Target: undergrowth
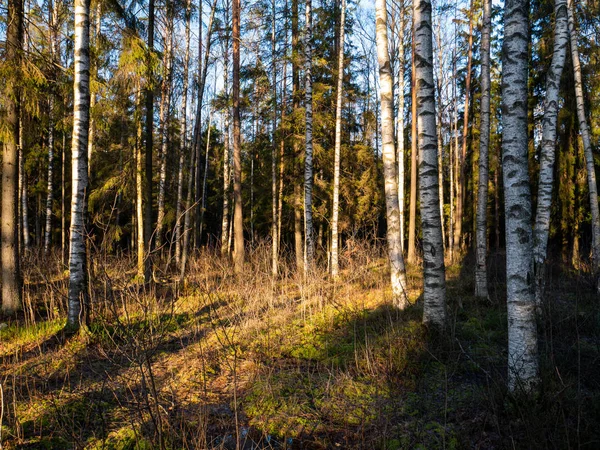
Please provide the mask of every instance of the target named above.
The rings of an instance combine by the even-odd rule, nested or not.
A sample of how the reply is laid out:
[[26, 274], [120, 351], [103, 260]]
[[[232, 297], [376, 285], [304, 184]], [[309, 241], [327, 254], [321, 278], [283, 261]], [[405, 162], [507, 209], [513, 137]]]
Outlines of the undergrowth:
[[[472, 268], [467, 260], [447, 268], [449, 325], [442, 334], [422, 326], [420, 268], [408, 267], [410, 307], [402, 311], [392, 306], [386, 261], [380, 248], [364, 245], [342, 261], [345, 270], [336, 282], [322, 273], [296, 274], [290, 262], [282, 261], [281, 275], [275, 280], [270, 273], [269, 248], [265, 244], [252, 251], [245, 273], [235, 276], [230, 263], [207, 250], [193, 257], [184, 283], [179, 283], [174, 268], [165, 268], [154, 285], [141, 285], [136, 281], [133, 260], [97, 257], [93, 269], [91, 325], [73, 337], [62, 333], [66, 303], [66, 277], [58, 258], [50, 264], [30, 260], [26, 276], [24, 312], [0, 331], [0, 377], [3, 409], [1, 442], [4, 448], [92, 449], [323, 448], [407, 449], [412, 448], [598, 448], [600, 442], [600, 308], [583, 275], [564, 272], [549, 279], [548, 293], [540, 325], [541, 386], [537, 396], [526, 398], [506, 393], [507, 320], [502, 277], [490, 276], [490, 298], [483, 301], [472, 297]], [[502, 273], [502, 256], [492, 258], [490, 274]]]

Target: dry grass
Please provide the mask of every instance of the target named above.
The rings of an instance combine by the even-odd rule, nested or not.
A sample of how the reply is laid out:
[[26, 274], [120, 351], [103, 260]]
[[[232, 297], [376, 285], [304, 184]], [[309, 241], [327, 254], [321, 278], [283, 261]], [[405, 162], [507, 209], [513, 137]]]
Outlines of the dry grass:
[[[503, 303], [478, 302], [468, 294], [471, 282], [468, 268], [455, 266], [448, 269], [451, 325], [443, 338], [431, 334], [420, 324], [420, 269], [408, 268], [409, 290], [413, 306], [402, 312], [391, 306], [387, 266], [380, 247], [356, 244], [343, 258], [343, 276], [336, 283], [320, 271], [304, 277], [283, 260], [280, 278], [272, 279], [268, 245], [258, 245], [250, 254], [246, 272], [234, 276], [230, 263], [207, 251], [193, 257], [183, 286], [166, 269], [151, 288], [134, 283], [133, 262], [123, 258], [94, 258], [91, 325], [76, 336], [68, 338], [62, 334], [66, 289], [64, 272], [56, 257], [52, 264], [36, 265], [33, 257], [28, 266], [24, 314], [0, 333], [0, 380], [4, 391], [2, 441], [5, 448], [362, 448], [509, 448], [515, 441], [527, 447], [547, 447], [548, 442], [558, 441], [557, 447], [594, 442], [599, 416], [589, 409], [600, 399], [598, 377], [591, 368], [599, 361], [599, 307], [580, 294], [575, 303], [579, 312], [572, 316], [574, 300], [565, 292], [547, 317], [570, 317], [577, 322], [577, 337], [573, 333], [572, 322], [549, 323], [543, 328], [544, 396], [530, 404], [518, 402], [504, 391], [506, 319]], [[576, 347], [580, 360], [560, 361]], [[548, 406], [548, 418], [529, 415]], [[502, 298], [501, 280], [497, 281], [493, 298]]]

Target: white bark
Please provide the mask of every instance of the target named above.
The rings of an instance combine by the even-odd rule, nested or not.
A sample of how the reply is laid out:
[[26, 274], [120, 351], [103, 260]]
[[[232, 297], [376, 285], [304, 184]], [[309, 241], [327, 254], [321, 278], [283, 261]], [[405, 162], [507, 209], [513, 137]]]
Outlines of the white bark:
[[28, 220], [27, 203], [27, 189], [24, 170], [24, 154], [23, 131], [22, 117], [19, 118], [19, 144], [18, 149], [19, 165], [18, 169], [19, 173], [18, 178], [19, 199], [20, 203], [19, 202], [20, 216], [19, 214], [20, 230], [21, 234], [20, 237], [22, 244], [22, 250], [28, 250], [30, 245]]
[[401, 249], [400, 222], [395, 149], [394, 142], [394, 127], [392, 77], [389, 55], [387, 29], [387, 14], [385, 0], [376, 0], [376, 31], [377, 53], [379, 68], [381, 115], [382, 153], [383, 159], [386, 206], [388, 252], [390, 263], [392, 291], [395, 305], [403, 309], [408, 303], [404, 262]]
[[433, 70], [433, 64], [431, 2], [427, 0], [416, 0], [413, 6], [415, 21], [415, 36], [417, 115], [419, 170], [419, 193], [423, 239], [424, 281], [424, 310], [423, 321], [443, 328], [446, 322], [445, 271], [439, 200], [438, 171], [436, 127], [436, 115]]
[[339, 206], [340, 173], [341, 155], [341, 139], [343, 86], [344, 64], [344, 40], [345, 30], [346, 0], [342, 0], [341, 6], [340, 35], [338, 62], [337, 96], [336, 101], [336, 122], [335, 137], [334, 160], [334, 183], [333, 190], [332, 221], [331, 261], [331, 273], [333, 277], [337, 277], [339, 270], [339, 255], [338, 250], [339, 238], [338, 234]]
[[49, 124], [48, 147], [48, 159], [47, 182], [47, 193], [45, 209], [46, 209], [46, 217], [44, 243], [44, 253], [47, 254], [50, 248], [52, 227], [52, 215], [53, 193], [53, 175], [54, 153], [54, 124], [52, 118], [52, 112], [54, 103], [52, 94], [50, 95], [49, 108], [49, 113], [50, 117]]
[[200, 239], [203, 231], [204, 220], [204, 216], [206, 209], [206, 192], [208, 171], [209, 161], [209, 154], [211, 134], [212, 122], [212, 109], [209, 113], [207, 129], [207, 136], [205, 152], [204, 167], [202, 187], [201, 193], [200, 224]]
[[483, 22], [481, 46], [481, 120], [480, 134], [479, 161], [478, 190], [476, 220], [476, 257], [475, 280], [475, 296], [488, 298], [487, 273], [487, 213], [489, 170], [490, 113], [490, 44], [491, 22], [491, 0], [483, 0]]
[[546, 95], [544, 107], [544, 116], [542, 124], [542, 145], [540, 159], [539, 181], [534, 234], [534, 250], [536, 303], [539, 307], [543, 296], [545, 263], [547, 256], [547, 247], [550, 225], [550, 217], [552, 198], [554, 167], [556, 150], [558, 106], [561, 76], [564, 67], [567, 53], [569, 31], [568, 26], [567, 0], [555, 0], [555, 9], [554, 51], [546, 82]]
[[304, 180], [304, 211], [305, 233], [304, 268], [305, 276], [312, 267], [315, 249], [312, 210], [313, 168], [313, 143], [312, 80], [312, 0], [306, 0], [305, 13], [306, 15], [305, 24], [305, 108], [306, 128]]
[[90, 4], [89, 0], [75, 0], [75, 32], [74, 55], [74, 107], [72, 149], [72, 189], [71, 212], [70, 241], [68, 308], [67, 327], [73, 330], [79, 328], [80, 324], [86, 320], [85, 305], [87, 301], [87, 281], [85, 233], [85, 199], [88, 177], [87, 148], [88, 144], [90, 95], [89, 76], [90, 69], [89, 50], [89, 16]]
[[[592, 148], [590, 130], [586, 116], [583, 92], [583, 85], [577, 39], [577, 31], [575, 27], [574, 11], [572, 0], [568, 0], [568, 26], [570, 38], [570, 46], [574, 72], [578, 122], [584, 147], [589, 192], [590, 208], [592, 219], [592, 252], [595, 276], [600, 273], [600, 213], [598, 203], [598, 198], [594, 159]], [[600, 292], [600, 277], [597, 287], [597, 291]]]
[[504, 15], [504, 36], [502, 56], [502, 153], [505, 206], [508, 334], [508, 387], [511, 392], [521, 388], [527, 391], [532, 389], [538, 377], [537, 335], [535, 317], [535, 305], [533, 292], [531, 198], [528, 171], [528, 148], [527, 97], [529, 28], [528, 17], [528, 2], [524, 0], [509, 0], [505, 2]]
[[404, 251], [405, 223], [405, 145], [404, 134], [405, 126], [404, 122], [405, 110], [405, 54], [404, 40], [405, 36], [404, 29], [405, 8], [402, 0], [400, 3], [400, 22], [398, 32], [398, 37], [399, 45], [398, 52], [399, 56], [398, 61], [399, 66], [398, 77], [398, 102], [397, 125], [398, 189], [398, 195], [400, 222], [400, 234], [401, 250]]

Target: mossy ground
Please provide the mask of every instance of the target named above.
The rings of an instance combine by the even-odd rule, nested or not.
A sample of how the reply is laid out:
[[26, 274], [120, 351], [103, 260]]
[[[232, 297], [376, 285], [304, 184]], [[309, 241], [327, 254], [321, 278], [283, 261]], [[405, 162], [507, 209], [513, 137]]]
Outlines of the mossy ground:
[[[391, 304], [385, 258], [371, 249], [358, 260], [344, 261], [345, 269], [337, 283], [318, 273], [306, 280], [288, 270], [276, 281], [270, 275], [268, 252], [253, 254], [245, 274], [234, 276], [228, 263], [206, 252], [194, 259], [184, 286], [166, 278], [150, 288], [137, 284], [129, 261], [112, 261], [96, 268], [90, 326], [74, 337], [62, 334], [66, 306], [58, 293], [65, 294], [61, 267], [54, 264], [42, 278], [43, 269], [29, 270], [25, 313], [0, 332], [0, 375], [5, 399], [1, 441], [5, 448], [92, 449], [209, 448], [243, 448], [359, 448], [372, 449], [437, 448], [598, 448], [600, 433], [600, 307], [582, 275], [564, 273], [552, 279], [540, 329], [541, 384], [538, 395], [528, 398], [510, 395], [505, 390], [507, 322], [500, 268], [501, 256], [492, 260], [490, 299], [474, 299], [469, 263], [448, 267], [448, 327], [442, 334], [421, 325], [420, 270], [410, 266], [408, 274], [411, 306], [402, 312]], [[50, 308], [48, 292], [56, 293]]]

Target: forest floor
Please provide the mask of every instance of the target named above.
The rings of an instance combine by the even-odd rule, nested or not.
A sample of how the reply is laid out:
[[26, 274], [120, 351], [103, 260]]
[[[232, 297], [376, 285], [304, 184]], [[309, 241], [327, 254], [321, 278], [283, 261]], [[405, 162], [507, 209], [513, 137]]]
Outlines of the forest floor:
[[490, 299], [474, 299], [472, 265], [467, 259], [447, 269], [449, 326], [440, 336], [422, 326], [421, 269], [410, 266], [408, 273], [411, 306], [402, 312], [391, 305], [387, 264], [380, 251], [367, 247], [343, 259], [344, 270], [338, 283], [319, 273], [305, 280], [288, 269], [275, 281], [270, 273], [269, 249], [264, 245], [250, 255], [246, 273], [235, 277], [229, 264], [207, 251], [193, 258], [184, 284], [180, 284], [165, 271], [150, 288], [136, 285], [133, 260], [102, 257], [94, 258], [91, 324], [75, 336], [64, 336], [67, 278], [60, 261], [32, 257], [26, 266], [25, 312], [0, 330], [0, 377], [2, 401], [0, 448], [94, 449], [205, 448], [360, 448], [364, 449], [459, 448], [600, 448], [600, 305], [586, 276], [571, 270], [552, 269], [540, 332], [541, 390], [534, 398], [506, 393], [507, 325], [502, 254], [490, 258]]

